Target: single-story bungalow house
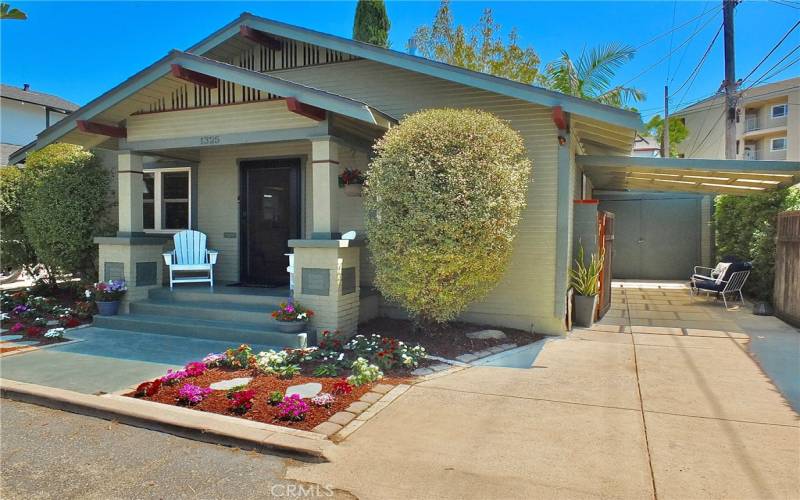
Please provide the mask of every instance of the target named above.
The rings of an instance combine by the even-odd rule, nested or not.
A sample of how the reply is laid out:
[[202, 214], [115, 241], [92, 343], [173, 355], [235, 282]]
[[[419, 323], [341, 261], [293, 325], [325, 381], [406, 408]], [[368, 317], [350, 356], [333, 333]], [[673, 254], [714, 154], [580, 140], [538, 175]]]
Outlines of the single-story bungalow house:
[[[360, 320], [403, 313], [372, 289], [373, 270], [363, 240], [363, 211], [360, 197], [347, 196], [336, 180], [343, 168], [367, 169], [374, 141], [408, 114], [427, 108], [479, 108], [501, 117], [521, 134], [534, 165], [528, 196], [509, 268], [501, 283], [463, 314], [463, 320], [553, 334], [564, 332], [575, 227], [580, 227], [586, 244], [597, 237], [598, 213], [592, 190], [676, 190], [698, 192], [754, 192], [799, 181], [800, 167], [797, 163], [633, 158], [629, 156], [641, 119], [637, 113], [347, 39], [244, 13], [186, 51], [175, 50], [53, 125], [11, 159], [21, 162], [26, 152], [59, 141], [118, 152], [119, 233], [113, 238], [99, 238], [101, 278], [125, 277], [129, 284], [127, 316], [118, 316], [117, 328], [127, 321], [154, 329], [179, 313], [159, 307], [159, 302], [181, 302], [184, 323], [197, 330], [219, 321], [245, 321], [251, 310], [228, 301], [233, 294], [245, 304], [256, 295], [285, 294], [285, 288], [238, 288], [218, 283], [212, 295], [169, 296], [162, 286], [162, 254], [175, 230], [191, 228], [207, 234], [209, 247], [219, 251], [214, 278], [232, 284], [283, 287], [288, 281], [286, 253], [294, 253], [294, 298], [316, 310], [313, 328], [353, 332]], [[722, 169], [726, 181], [710, 182], [705, 178]], [[356, 231], [357, 239], [342, 239], [341, 234]], [[213, 307], [223, 301], [231, 307]]]

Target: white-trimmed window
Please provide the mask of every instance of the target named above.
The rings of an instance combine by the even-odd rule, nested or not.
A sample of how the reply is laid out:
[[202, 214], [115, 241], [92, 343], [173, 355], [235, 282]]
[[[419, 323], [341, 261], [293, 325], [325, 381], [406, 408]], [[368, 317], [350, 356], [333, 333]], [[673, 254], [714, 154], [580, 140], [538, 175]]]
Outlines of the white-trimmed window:
[[770, 144], [770, 151], [781, 151], [786, 150], [786, 137], [780, 137], [776, 138], [772, 138]]
[[168, 168], [163, 169], [144, 170], [143, 175], [144, 186], [143, 205], [143, 227], [145, 231], [164, 232], [174, 232], [191, 228], [191, 168]]
[[788, 105], [784, 103], [784, 104], [773, 105], [771, 108], [771, 115], [770, 113], [771, 118], [782, 118], [788, 115]]

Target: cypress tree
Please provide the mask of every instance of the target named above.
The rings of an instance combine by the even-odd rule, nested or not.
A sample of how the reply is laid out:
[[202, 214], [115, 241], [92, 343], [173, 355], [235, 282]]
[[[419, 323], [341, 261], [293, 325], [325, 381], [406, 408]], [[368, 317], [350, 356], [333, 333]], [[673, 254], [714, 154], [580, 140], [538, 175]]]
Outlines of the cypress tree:
[[384, 0], [359, 0], [356, 10], [353, 27], [353, 39], [386, 48], [388, 48], [388, 35], [390, 28], [390, 22], [387, 14]]

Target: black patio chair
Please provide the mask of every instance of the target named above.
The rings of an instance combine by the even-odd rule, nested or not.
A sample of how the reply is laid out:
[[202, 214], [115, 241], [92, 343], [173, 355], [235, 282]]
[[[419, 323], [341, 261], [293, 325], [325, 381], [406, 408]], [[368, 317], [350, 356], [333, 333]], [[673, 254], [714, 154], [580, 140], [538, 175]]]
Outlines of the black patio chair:
[[[699, 266], [695, 266], [695, 273], [691, 278], [691, 290], [692, 296], [701, 292], [712, 293], [722, 297], [726, 309], [729, 309], [726, 294], [738, 294], [741, 302], [744, 305], [744, 300], [741, 290], [749, 275], [752, 268], [752, 262], [740, 262], [720, 263], [729, 265], [725, 266], [718, 265], [716, 268], [710, 268]], [[712, 271], [710, 273], [704, 274], [698, 271], [703, 269]]]

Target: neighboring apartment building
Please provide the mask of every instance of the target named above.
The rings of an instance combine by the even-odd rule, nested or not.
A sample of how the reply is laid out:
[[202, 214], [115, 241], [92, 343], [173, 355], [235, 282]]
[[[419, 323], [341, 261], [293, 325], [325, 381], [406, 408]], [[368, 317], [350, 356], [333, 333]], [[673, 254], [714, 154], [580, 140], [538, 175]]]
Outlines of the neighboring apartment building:
[[637, 134], [634, 140], [631, 156], [638, 157], [661, 157], [661, 150], [659, 142], [655, 137], [648, 135], [641, 135]]
[[37, 134], [46, 128], [60, 120], [79, 107], [78, 105], [54, 95], [33, 91], [27, 83], [22, 88], [4, 84], [0, 84], [0, 157], [0, 166], [7, 165], [9, 155], [35, 139]]
[[[764, 160], [800, 160], [800, 77], [789, 79], [752, 88], [742, 91], [737, 107], [736, 133], [737, 141], [737, 159]], [[683, 118], [689, 131], [689, 137], [677, 146], [680, 156], [688, 158], [725, 159], [724, 121], [724, 95], [720, 94], [678, 111], [673, 115]]]

